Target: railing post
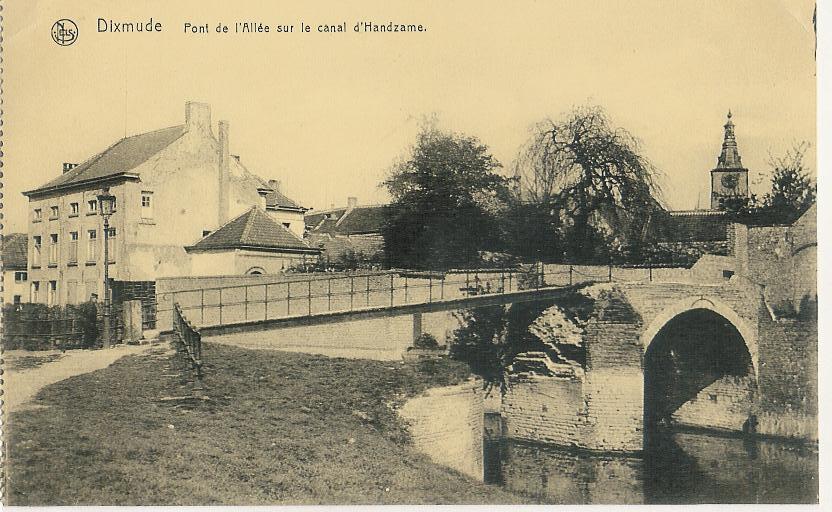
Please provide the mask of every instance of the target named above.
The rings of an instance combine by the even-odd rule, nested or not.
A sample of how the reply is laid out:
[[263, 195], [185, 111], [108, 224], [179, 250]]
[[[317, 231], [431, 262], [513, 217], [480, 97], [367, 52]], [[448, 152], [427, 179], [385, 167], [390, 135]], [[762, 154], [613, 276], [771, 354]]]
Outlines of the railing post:
[[569, 267], [569, 284], [570, 286], [573, 285], [573, 265], [570, 264]]
[[290, 300], [291, 298], [290, 293], [291, 281], [287, 281], [287, 316], [291, 316], [291, 309]]
[[219, 288], [219, 323], [221, 326], [223, 322], [222, 315], [223, 302], [222, 297], [222, 288]]
[[427, 302], [431, 303], [432, 301], [432, 274], [429, 274], [429, 301]]
[[311, 285], [311, 279], [307, 281], [308, 285], [308, 316], [311, 316], [312, 312], [312, 306]]
[[269, 284], [267, 283], [265, 284], [264, 285], [264, 320], [268, 320], [268, 302], [269, 298], [268, 293], [268, 288]]
[[650, 263], [648, 263], [648, 277], [650, 282], [652, 282], [653, 281], [652, 264]]
[[244, 311], [245, 321], [248, 321], [248, 286], [247, 284], [244, 288], [245, 291], [244, 296]]
[[608, 282], [612, 282], [612, 265], [610, 262], [608, 269], [609, 267], [608, 276]]
[[508, 286], [509, 291], [512, 291], [512, 285], [513, 273], [515, 273], [511, 271], [509, 272], [508, 281], [509, 281]]
[[393, 307], [394, 301], [394, 276], [391, 272], [390, 277], [390, 306]]
[[468, 296], [470, 293], [470, 283], [469, 272], [467, 268], [466, 269], [466, 285], [465, 296]]
[[[408, 299], [408, 278], [406, 274], [404, 277], [404, 302], [407, 303]], [[392, 288], [392, 275], [391, 273], [391, 290]], [[392, 302], [391, 305], [392, 307]]]
[[350, 309], [352, 312], [354, 305], [354, 276], [350, 275]]
[[503, 269], [501, 269], [501, 276], [500, 287], [501, 293], [505, 293], [505, 270]]
[[331, 311], [331, 307], [332, 289], [331, 291], [332, 277], [328, 278], [328, 311]]
[[444, 285], [446, 277], [446, 275], [443, 271], [443, 273], [440, 286], [440, 299], [443, 300], [444, 298], [444, 289], [445, 285]]
[[204, 298], [204, 293], [205, 291], [203, 287], [200, 291], [201, 293], [200, 315], [201, 321], [200, 319], [201, 324], [204, 324], [204, 309], [205, 305]]
[[366, 306], [369, 306], [370, 290], [370, 277], [371, 276], [367, 275], [366, 294]]

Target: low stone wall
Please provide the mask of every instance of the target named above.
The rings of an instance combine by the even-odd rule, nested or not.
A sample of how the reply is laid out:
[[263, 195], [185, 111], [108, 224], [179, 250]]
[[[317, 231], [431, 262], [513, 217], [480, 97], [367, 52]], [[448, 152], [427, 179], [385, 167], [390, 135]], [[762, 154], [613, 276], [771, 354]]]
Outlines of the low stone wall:
[[482, 380], [473, 380], [459, 385], [431, 389], [418, 396], [407, 401], [399, 411], [400, 416], [406, 421], [415, 447], [420, 451], [426, 454], [436, 463], [449, 467], [478, 480], [483, 480], [483, 452], [484, 414]]
[[[401, 360], [408, 347], [412, 346], [413, 328], [412, 314], [398, 316], [306, 326], [290, 327], [265, 331], [236, 333], [206, 338], [207, 341], [232, 345], [252, 349], [277, 350], [316, 354], [332, 357], [338, 357], [379, 360]], [[442, 343], [447, 333], [457, 327], [458, 323], [450, 312], [423, 313], [422, 322], [422, 330], [433, 335]]]

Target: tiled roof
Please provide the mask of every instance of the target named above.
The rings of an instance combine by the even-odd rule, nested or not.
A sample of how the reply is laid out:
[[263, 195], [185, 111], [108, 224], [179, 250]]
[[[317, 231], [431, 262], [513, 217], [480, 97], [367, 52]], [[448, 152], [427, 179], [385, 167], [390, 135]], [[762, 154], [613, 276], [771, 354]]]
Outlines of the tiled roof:
[[722, 211], [701, 210], [703, 211], [680, 211], [655, 214], [651, 221], [650, 229], [652, 236], [660, 241], [675, 242], [700, 242], [723, 241], [728, 240], [728, 229], [731, 223], [731, 218]]
[[284, 208], [305, 210], [306, 209], [276, 189], [266, 195], [266, 205], [270, 208]]
[[384, 206], [360, 206], [354, 208], [341, 218], [338, 222], [336, 229], [338, 233], [347, 235], [354, 234], [376, 233], [380, 232], [384, 222]]
[[254, 207], [228, 222], [187, 249], [191, 251], [244, 248], [275, 250], [307, 251], [318, 252], [306, 245], [303, 241], [282, 225], [271, 219], [267, 213], [256, 207]]
[[384, 221], [384, 206], [358, 206], [351, 209], [341, 208], [308, 214], [304, 218], [307, 229], [314, 232], [345, 235], [375, 233], [380, 232]]
[[25, 270], [27, 267], [28, 245], [28, 236], [24, 233], [11, 233], [2, 237], [2, 263], [3, 269], [16, 270]]
[[61, 188], [75, 184], [108, 177], [131, 171], [155, 155], [183, 135], [186, 131], [184, 125], [171, 127], [123, 138], [102, 152], [88, 159], [76, 167], [42, 186], [26, 193], [37, 193], [57, 188]]

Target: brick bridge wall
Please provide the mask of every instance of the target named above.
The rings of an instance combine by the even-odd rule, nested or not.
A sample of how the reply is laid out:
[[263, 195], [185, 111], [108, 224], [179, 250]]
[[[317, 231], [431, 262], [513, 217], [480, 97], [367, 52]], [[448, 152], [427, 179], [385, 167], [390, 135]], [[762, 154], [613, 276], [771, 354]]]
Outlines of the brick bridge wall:
[[759, 287], [734, 278], [725, 284], [703, 285], [680, 283], [630, 283], [595, 285], [593, 293], [598, 299], [584, 333], [587, 355], [585, 372], [572, 378], [521, 375], [512, 377], [502, 408], [510, 437], [606, 451], [638, 451], [642, 449], [644, 412], [644, 353], [662, 326], [679, 314], [694, 309], [709, 309], [726, 318], [741, 334], [751, 355], [753, 370], [746, 379], [721, 378], [703, 389], [694, 401], [683, 406], [674, 417], [679, 421], [702, 426], [739, 430], [750, 413], [759, 418], [758, 433], [817, 440], [817, 342], [816, 327], [797, 321], [773, 321], [763, 303]]

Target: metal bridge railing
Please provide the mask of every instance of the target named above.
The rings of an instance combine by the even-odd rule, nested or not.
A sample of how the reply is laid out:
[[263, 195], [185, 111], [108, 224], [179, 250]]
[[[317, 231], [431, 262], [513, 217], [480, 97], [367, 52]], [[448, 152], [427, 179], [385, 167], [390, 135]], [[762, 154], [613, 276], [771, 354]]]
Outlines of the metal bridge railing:
[[427, 304], [482, 295], [503, 294], [543, 288], [566, 287], [584, 283], [630, 281], [653, 281], [653, 268], [623, 268], [606, 265], [602, 266], [534, 263], [517, 268], [495, 269], [464, 269], [441, 272], [399, 270], [362, 275], [317, 276], [309, 279], [181, 290], [161, 294], [158, 312], [164, 314], [167, 305], [178, 304], [180, 317], [185, 312], [197, 326], [222, 325], [372, 309], [417, 304]]
[[174, 332], [174, 339], [176, 343], [178, 353], [186, 360], [186, 365], [190, 365], [195, 375], [195, 381], [194, 390], [195, 394], [200, 394], [204, 388], [203, 383], [203, 376], [202, 341], [199, 329], [192, 325], [185, 316], [179, 304], [175, 302], [174, 307], [174, 318], [173, 322]]

